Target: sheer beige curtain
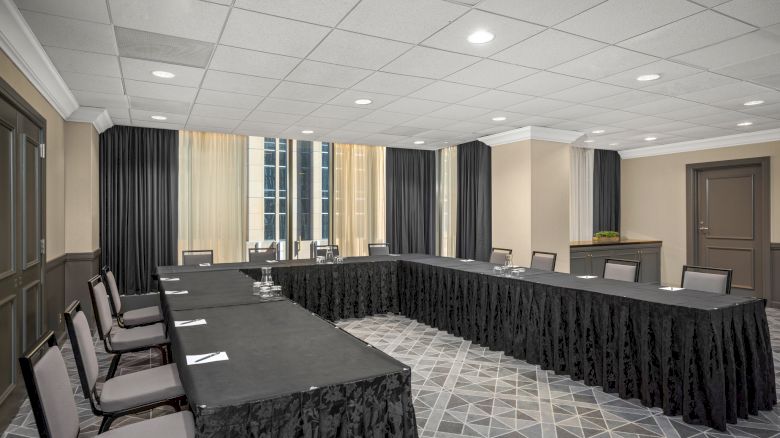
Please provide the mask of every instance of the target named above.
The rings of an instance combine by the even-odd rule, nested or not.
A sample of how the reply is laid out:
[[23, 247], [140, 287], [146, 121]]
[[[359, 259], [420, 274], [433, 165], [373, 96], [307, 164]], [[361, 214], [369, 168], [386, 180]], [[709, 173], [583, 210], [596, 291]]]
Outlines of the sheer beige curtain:
[[437, 251], [440, 256], [454, 257], [456, 253], [457, 215], [457, 145], [438, 150], [436, 155], [437, 189], [436, 231], [437, 243]]
[[247, 238], [247, 165], [248, 137], [228, 134], [185, 131], [181, 131], [179, 137], [179, 260], [181, 264], [181, 251], [189, 249], [198, 250], [214, 250], [214, 263], [244, 261], [247, 256], [245, 249]]
[[339, 246], [340, 254], [346, 256], [357, 256], [368, 255], [368, 243], [385, 243], [385, 211], [386, 207], [385, 180], [385, 147], [338, 143], [334, 145], [332, 208], [332, 227], [331, 242]]

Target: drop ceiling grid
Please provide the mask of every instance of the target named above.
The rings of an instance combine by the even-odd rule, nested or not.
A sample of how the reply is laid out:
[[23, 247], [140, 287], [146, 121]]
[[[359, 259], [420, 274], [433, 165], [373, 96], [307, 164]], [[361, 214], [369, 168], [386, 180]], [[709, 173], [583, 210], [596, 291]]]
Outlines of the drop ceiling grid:
[[[417, 135], [431, 134], [425, 147], [435, 147], [472, 139], [478, 136], [519, 127], [535, 122], [562, 129], [603, 129], [607, 131], [603, 137], [595, 137], [597, 147], [624, 148], [643, 145], [641, 129], [645, 118], [647, 128], [658, 126], [679, 127], [672, 122], [688, 122], [685, 111], [689, 109], [696, 123], [690, 123], [694, 128], [678, 129], [674, 132], [691, 133], [681, 138], [690, 139], [719, 135], [725, 130], [731, 133], [749, 130], [780, 127], [780, 115], [769, 109], [780, 100], [777, 89], [780, 82], [772, 76], [757, 75], [756, 69], [767, 69], [775, 59], [758, 58], [761, 63], [746, 65], [742, 63], [757, 63], [757, 58], [743, 59], [734, 67], [719, 65], [719, 70], [727, 67], [736, 72], [735, 76], [726, 75], [729, 71], [709, 74], [730, 85], [741, 84], [753, 91], [752, 96], [767, 95], [767, 110], [759, 112], [749, 108], [735, 108], [734, 98], [698, 102], [673, 93], [675, 83], [683, 84], [687, 78], [709, 71], [705, 66], [696, 66], [696, 53], [708, 53], [710, 59], [720, 50], [736, 50], [729, 45], [736, 45], [747, 36], [759, 33], [770, 47], [772, 38], [780, 38], [776, 33], [762, 31], [749, 21], [760, 18], [764, 27], [775, 26], [780, 20], [780, 12], [771, 10], [761, 15], [745, 9], [744, 4], [753, 0], [737, 0], [713, 3], [710, 7], [686, 0], [660, 0], [647, 22], [640, 21], [642, 33], [602, 35], [603, 42], [593, 39], [601, 30], [585, 29], [584, 35], [567, 32], [573, 29], [581, 29], [583, 20], [592, 17], [587, 23], [602, 20], [619, 20], [623, 17], [610, 16], [610, 13], [634, 4], [641, 4], [641, 0], [614, 0], [581, 2], [576, 9], [564, 0], [531, 0], [521, 3], [530, 9], [530, 16], [537, 16], [548, 23], [532, 23], [517, 19], [518, 15], [527, 17], [512, 8], [518, 6], [511, 0], [484, 0], [470, 6], [442, 0], [404, 0], [394, 4], [440, 12], [447, 17], [420, 17], [432, 24], [426, 29], [422, 24], [405, 35], [386, 35], [397, 31], [386, 23], [376, 22], [376, 26], [353, 20], [342, 26], [345, 21], [362, 13], [362, 18], [367, 21], [379, 19], [393, 23], [385, 17], [377, 17], [363, 10], [388, 6], [380, 4], [383, 0], [341, 0], [337, 3], [340, 12], [327, 11], [331, 14], [323, 17], [322, 21], [331, 20], [331, 24], [313, 23], [316, 13], [308, 13], [308, 22], [298, 17], [290, 17], [297, 11], [289, 10], [274, 11], [281, 15], [263, 14], [252, 0], [239, 0], [226, 7], [212, 3], [202, 7], [200, 0], [187, 0], [179, 3], [195, 9], [209, 8], [213, 11], [225, 12], [217, 37], [214, 32], [217, 23], [209, 23], [206, 39], [221, 43], [235, 10], [244, 17], [269, 17], [268, 20], [285, 23], [289, 20], [302, 28], [325, 29], [303, 56], [295, 58], [281, 78], [267, 79], [269, 89], [261, 96], [251, 99], [248, 92], [235, 94], [236, 105], [230, 105], [230, 100], [219, 99], [216, 103], [228, 105], [224, 111], [228, 116], [224, 120], [238, 121], [239, 113], [246, 114], [236, 125], [215, 119], [213, 125], [223, 131], [261, 135], [293, 135], [303, 129], [314, 127], [317, 138], [355, 142], [365, 138], [394, 140], [393, 146], [411, 146], [416, 136], [388, 135], [389, 132], [406, 133], [415, 132], [414, 128], [429, 121], [428, 129]], [[201, 95], [215, 95], [213, 90], [207, 91], [204, 84], [210, 72], [226, 74], [238, 74], [234, 72], [223, 73], [211, 67], [216, 51], [212, 50], [208, 64], [202, 73], [197, 87], [192, 87], [193, 97], [185, 90], [170, 85], [159, 87], [159, 80], [147, 79], [148, 85], [139, 82], [141, 78], [125, 72], [118, 56], [114, 58], [122, 83], [124, 109], [118, 95], [108, 93], [96, 94], [114, 89], [110, 80], [95, 80], [91, 91], [76, 88], [88, 88], [90, 82], [83, 71], [75, 71], [89, 66], [73, 66], [74, 62], [63, 60], [63, 50], [73, 50], [92, 57], [98, 73], [111, 73], [105, 59], [98, 60], [97, 53], [80, 51], [84, 47], [61, 47], [45, 46], [48, 51], [79, 99], [86, 102], [86, 106], [105, 103], [111, 114], [125, 115], [116, 119], [124, 121], [126, 117], [132, 124], [148, 126], [168, 126], [173, 129], [190, 128], [206, 126], [203, 115], [193, 114], [197, 105], [210, 104], [212, 112], [220, 109], [213, 105], [215, 101], [202, 102]], [[152, 0], [62, 0], [72, 6], [73, 13], [65, 13], [61, 7], [37, 0], [16, 0], [25, 17], [48, 14], [47, 22], [88, 18], [91, 23], [112, 24], [155, 32], [168, 23], [150, 19], [139, 24], [137, 15], [146, 12], [151, 15], [154, 11], [150, 7], [144, 12], [144, 7], [153, 4]], [[501, 55], [546, 33], [558, 37], [562, 36], [580, 42], [590, 42], [577, 51], [539, 69], [516, 63], [504, 63], [506, 74], [501, 78], [495, 78], [492, 83], [474, 83], [479, 77], [479, 64], [497, 66], [496, 62], [503, 62], [513, 58]], [[352, 65], [323, 61], [320, 56], [312, 56], [328, 37], [336, 32], [340, 35], [347, 34], [360, 40], [376, 40], [376, 36], [353, 32], [357, 29], [369, 33], [382, 33], [381, 40], [395, 47], [383, 64], [360, 69]], [[421, 57], [412, 67], [433, 78], [399, 75], [392, 78], [399, 79], [409, 77], [419, 81], [420, 87], [412, 86], [403, 93], [391, 93], [384, 97], [378, 93], [359, 91], [360, 83], [387, 70], [392, 64], [421, 51], [452, 60], [451, 70], [444, 78], [436, 77], [436, 63]], [[502, 30], [514, 23], [524, 30], [518, 35], [497, 32], [496, 38], [514, 38], [511, 44], [504, 44], [499, 51], [491, 49], [480, 54], [480, 47], [463, 46], [462, 41], [448, 41], [447, 37], [465, 21], [472, 20], [474, 16], [491, 18], [500, 22]], [[187, 119], [184, 123], [161, 123], [146, 119], [148, 111], [129, 111], [133, 102], [128, 102], [128, 88], [141, 90], [142, 97], [159, 97], [168, 93], [168, 97], [183, 99], [188, 106]], [[664, 29], [685, 29], [681, 23], [694, 19], [707, 23], [714, 18], [720, 23], [730, 23], [733, 29], [728, 38], [721, 38], [710, 31], [702, 36], [701, 46], [693, 46], [684, 53], [677, 53], [674, 48], [662, 47], [670, 43]], [[355, 74], [353, 80], [345, 80], [335, 70], [333, 79], [340, 82], [330, 90], [310, 87], [322, 87], [324, 79], [316, 77], [316, 69], [310, 69], [307, 75], [302, 76], [299, 70], [303, 65], [310, 66], [312, 62], [325, 63], [313, 65], [331, 65], [345, 73]], [[279, 116], [263, 119], [264, 112], [277, 108], [270, 105], [280, 103], [274, 96], [282, 93], [281, 88], [287, 89], [288, 95], [281, 100], [289, 107], [298, 105], [297, 115], [282, 123], [270, 121], [284, 119], [284, 111], [278, 112]], [[673, 74], [659, 81], [642, 84], [632, 80], [643, 67], [676, 70]], [[561, 85], [537, 96], [514, 93], [511, 90], [536, 91], [524, 89], [523, 83], [531, 84], [538, 80], [542, 86], [554, 78], [561, 78]], [[650, 39], [640, 44], [671, 55], [659, 57], [626, 49], [644, 38]], [[58, 43], [56, 29], [43, 29], [39, 25], [32, 28], [40, 40]], [[486, 93], [493, 93], [507, 100], [506, 106], [492, 105], [478, 98]], [[348, 99], [357, 96], [374, 98], [375, 102], [367, 109], [353, 105]], [[540, 98], [548, 102], [559, 102], [557, 108], [545, 110], [543, 106], [536, 109], [532, 104]], [[328, 93], [315, 98], [299, 95], [301, 87]], [[752, 118], [758, 120], [754, 127], [738, 130], [735, 123]], [[305, 3], [314, 9], [328, 7], [328, 0], [310, 0]], [[672, 131], [657, 133], [661, 145], [668, 139], [680, 139]], [[185, 31], [189, 37], [198, 30], [184, 29], [180, 23], [173, 33], [180, 38]], [[389, 123], [374, 124], [358, 123], [365, 119], [384, 117]], [[723, 120], [723, 114], [740, 115], [731, 128]], [[430, 102], [432, 110], [421, 114], [415, 111], [423, 102]], [[621, 111], [617, 118], [605, 118], [606, 123], [599, 123], [599, 114], [607, 114]], [[507, 117], [506, 121], [497, 124], [489, 119], [499, 114]], [[113, 17], [112, 5], [125, 12], [127, 16]], [[391, 116], [387, 110], [388, 104], [392, 109], [403, 108], [398, 116]], [[339, 117], [320, 116], [316, 113], [322, 109], [326, 114], [329, 109]], [[105, 2], [107, 22], [96, 5]], [[635, 90], [650, 89], [639, 96], [645, 100], [633, 101], [637, 96]], [[233, 40], [245, 48], [257, 43]], [[608, 139], [619, 146], [602, 145], [601, 138]], [[195, 21], [205, 19], [195, 13], [190, 19]], [[364, 111], [354, 111], [351, 117], [347, 114], [346, 109], [359, 109]], [[423, 117], [432, 112], [446, 117]], [[555, 51], [555, 47], [540, 47], [542, 51]], [[636, 7], [628, 12], [627, 21], [638, 18], [630, 16]], [[287, 79], [307, 80], [316, 84], [292, 81]], [[661, 39], [661, 47], [652, 39], [657, 36]], [[666, 123], [659, 123], [650, 116], [662, 119]], [[630, 120], [631, 131], [623, 127]], [[406, 23], [395, 23], [400, 30]], [[702, 90], [695, 90], [691, 93], [694, 97]], [[345, 111], [332, 110], [335, 107], [343, 107]], [[517, 102], [510, 102], [513, 95], [517, 96]], [[482, 130], [468, 130], [478, 125]], [[522, 108], [521, 112], [509, 111], [516, 108]], [[451, 138], [446, 138], [445, 132], [451, 132]], [[173, 11], [167, 10], [162, 13], [172, 15]], [[550, 75], [554, 69], [561, 74]], [[315, 100], [308, 104], [298, 101]], [[343, 14], [337, 21], [334, 15]], [[287, 49], [281, 44], [278, 51]], [[747, 17], [747, 21], [733, 16]], [[491, 106], [485, 109], [478, 105]], [[243, 74], [249, 78], [260, 78]], [[350, 126], [360, 128], [353, 131]], [[748, 82], [744, 76], [751, 76]], [[224, 94], [223, 99], [232, 96]], [[605, 107], [599, 104], [603, 99]], [[464, 129], [458, 129], [459, 122]], [[430, 64], [421, 66], [423, 61]], [[776, 49], [780, 53], [780, 43]], [[401, 73], [409, 73], [402, 68]]]

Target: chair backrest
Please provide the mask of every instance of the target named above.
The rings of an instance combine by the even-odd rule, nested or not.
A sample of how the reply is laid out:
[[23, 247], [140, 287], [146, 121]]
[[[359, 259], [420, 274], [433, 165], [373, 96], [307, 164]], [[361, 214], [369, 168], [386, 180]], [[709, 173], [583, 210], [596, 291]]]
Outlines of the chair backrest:
[[213, 264], [213, 250], [182, 250], [182, 265], [197, 265], [205, 263]]
[[113, 323], [107, 291], [101, 277], [97, 275], [88, 280], [88, 285], [93, 308], [93, 311], [99, 336], [101, 340], [105, 340], [111, 330]]
[[502, 248], [492, 248], [491, 254], [490, 256], [489, 263], [494, 264], [504, 264], [506, 261], [506, 256], [512, 254], [512, 249]]
[[251, 262], [255, 263], [272, 260], [276, 260], [277, 258], [276, 242], [273, 242], [269, 248], [249, 248], [248, 258], [250, 263]]
[[556, 262], [557, 254], [555, 253], [536, 251], [532, 251], [532, 258], [530, 267], [536, 269], [548, 271], [554, 271]]
[[98, 360], [95, 349], [89, 324], [78, 300], [76, 300], [68, 306], [64, 313], [64, 316], [80, 379], [81, 384], [85, 399], [89, 399], [94, 412], [96, 410], [94, 395], [95, 388], [99, 373], [99, 367]]
[[682, 288], [722, 294], [731, 294], [732, 269], [728, 269], [694, 266], [684, 265], [683, 270], [681, 284]]
[[76, 438], [79, 434], [79, 416], [65, 362], [61, 352], [56, 342], [56, 338], [53, 331], [49, 331], [26, 353], [19, 358], [20, 366], [38, 431], [40, 437], [57, 438]]
[[122, 304], [120, 295], [116, 280], [109, 266], [104, 266], [102, 270], [105, 283], [107, 283], [109, 292], [111, 296], [111, 301], [112, 315], [115, 317], [122, 314]]
[[610, 279], [631, 282], [638, 282], [639, 276], [640, 262], [632, 260], [612, 259], [606, 259], [602, 277], [605, 279]]
[[318, 245], [316, 246], [315, 247], [315, 256], [325, 256], [330, 248], [334, 256], [339, 256], [339, 250], [338, 245]]
[[390, 255], [390, 248], [388, 243], [368, 243], [368, 250], [369, 256], [382, 255]]

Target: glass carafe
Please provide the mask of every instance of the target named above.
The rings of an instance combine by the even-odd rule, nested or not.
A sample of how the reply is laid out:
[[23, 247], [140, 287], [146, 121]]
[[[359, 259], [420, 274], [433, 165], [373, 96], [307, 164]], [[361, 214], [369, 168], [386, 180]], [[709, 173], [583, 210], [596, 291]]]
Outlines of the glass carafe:
[[273, 284], [272, 273], [272, 268], [270, 267], [263, 267], [261, 268], [262, 272], [261, 283], [266, 286], [272, 286]]

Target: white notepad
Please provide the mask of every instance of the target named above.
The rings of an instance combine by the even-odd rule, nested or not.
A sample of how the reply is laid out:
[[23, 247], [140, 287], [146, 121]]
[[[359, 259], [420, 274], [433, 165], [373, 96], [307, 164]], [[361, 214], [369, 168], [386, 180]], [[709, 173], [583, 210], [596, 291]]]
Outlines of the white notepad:
[[228, 356], [226, 352], [222, 351], [223, 352], [215, 352], [203, 354], [193, 355], [187, 355], [186, 357], [187, 365], [196, 365], [219, 361], [225, 361], [229, 360]]
[[164, 292], [167, 295], [175, 295], [188, 294], [188, 291], [186, 290], [169, 290]]
[[584, 275], [580, 276], [577, 276], [577, 278], [586, 279], [593, 279], [598, 278], [597, 276], [589, 275]]
[[178, 281], [181, 279], [177, 277], [172, 277], [170, 278], [160, 278], [161, 281]]
[[472, 262], [475, 260], [471, 259], [462, 259], [459, 261], [464, 262]]
[[199, 266], [204, 267], [212, 266], [211, 265], [211, 263], [200, 263]]
[[201, 318], [201, 319], [186, 320], [180, 321], [174, 321], [174, 326], [177, 327], [185, 327], [201, 325], [205, 325], [207, 324], [206, 320]]
[[276, 263], [279, 261], [275, 260], [268, 260], [265, 262], [270, 263]]
[[671, 291], [679, 291], [684, 289], [685, 288], [666, 286], [668, 287], [663, 287], [659, 288], [660, 290]]

